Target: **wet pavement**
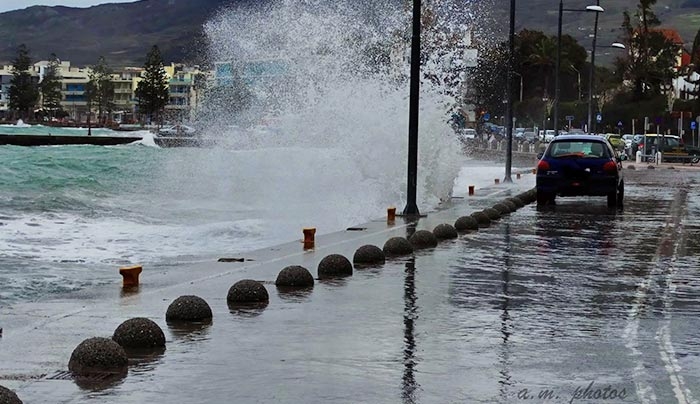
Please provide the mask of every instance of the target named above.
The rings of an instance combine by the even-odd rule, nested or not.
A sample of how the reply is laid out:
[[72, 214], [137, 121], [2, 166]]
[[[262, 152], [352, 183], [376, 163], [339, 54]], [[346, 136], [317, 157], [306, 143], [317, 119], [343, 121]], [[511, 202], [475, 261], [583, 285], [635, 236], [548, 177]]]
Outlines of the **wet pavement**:
[[[139, 291], [124, 294], [116, 285], [55, 301], [23, 304], [0, 312], [4, 334], [0, 342], [0, 384], [15, 390], [25, 403], [458, 403], [692, 403], [700, 399], [700, 276], [697, 271], [700, 246], [700, 171], [692, 169], [626, 169], [625, 209], [608, 210], [605, 198], [559, 198], [555, 207], [542, 209], [530, 204], [482, 229], [439, 244], [437, 248], [417, 251], [413, 257], [389, 260], [383, 266], [355, 270], [352, 277], [334, 281], [318, 281], [312, 291], [299, 294], [279, 293], [273, 284], [277, 274], [286, 265], [304, 265], [315, 277], [317, 264], [325, 255], [337, 253], [352, 259], [355, 250], [364, 243], [382, 246], [388, 238], [446, 223], [533, 187], [533, 175], [454, 200], [452, 205], [419, 221], [416, 227], [400, 220], [390, 227], [384, 219], [358, 226], [363, 229], [318, 236], [314, 251], [304, 251], [298, 241], [245, 255], [247, 261], [189, 266], [186, 271], [151, 273], [145, 267]], [[110, 336], [122, 321], [139, 316], [151, 318], [166, 331], [167, 350], [151, 357], [132, 358], [128, 376], [117, 380], [76, 382], [66, 372], [71, 351], [83, 340], [95, 336]], [[206, 298], [215, 316], [210, 325], [188, 330], [172, 328], [165, 323], [165, 311], [172, 300], [187, 293]], [[226, 305], [227, 289], [240, 279], [263, 280], [271, 297], [268, 306], [234, 311]]]

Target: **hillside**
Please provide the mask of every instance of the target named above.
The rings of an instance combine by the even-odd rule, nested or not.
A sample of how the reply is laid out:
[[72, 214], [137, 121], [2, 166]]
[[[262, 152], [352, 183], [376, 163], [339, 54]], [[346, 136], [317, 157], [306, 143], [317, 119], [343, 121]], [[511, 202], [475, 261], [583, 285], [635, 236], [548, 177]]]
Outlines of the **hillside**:
[[133, 3], [106, 4], [82, 9], [78, 8], [37, 6], [0, 14], [0, 62], [7, 64], [16, 56], [17, 45], [24, 43], [29, 47], [33, 60], [47, 59], [52, 52], [76, 65], [89, 65], [95, 63], [103, 55], [111, 65], [141, 65], [151, 45], [158, 44], [166, 61], [196, 60], [200, 46], [202, 24], [219, 8], [232, 2], [232, 0], [144, 0]]
[[[690, 49], [696, 34], [700, 28], [700, 0], [658, 0], [653, 10], [662, 22], [662, 26], [675, 29], [679, 32], [684, 41], [686, 48]], [[559, 1], [554, 0], [518, 0], [516, 12], [516, 31], [525, 28], [539, 30], [555, 35], [557, 30]], [[600, 4], [606, 11], [600, 15], [598, 45], [608, 45], [620, 39], [620, 29], [623, 19], [623, 12], [628, 9], [633, 16], [639, 0], [600, 0]], [[576, 12], [564, 12], [562, 33], [570, 35], [577, 39], [584, 47], [590, 47], [594, 21], [594, 13]], [[510, 4], [510, 0], [495, 0], [498, 6], [494, 11], [497, 21], [508, 21], [507, 11]], [[564, 0], [565, 9], [584, 9], [587, 5], [596, 4], [595, 0]], [[599, 52], [603, 63], [613, 57], [604, 57], [615, 52], [608, 49]], [[504, 24], [502, 28], [503, 34], [507, 33], [508, 25]]]
[[[248, 2], [260, 4], [260, 0], [142, 0], [134, 3], [107, 4], [83, 9], [78, 8], [37, 6], [0, 14], [0, 63], [9, 64], [16, 54], [17, 45], [24, 43], [29, 47], [33, 60], [47, 59], [52, 52], [76, 65], [92, 65], [103, 55], [111, 65], [142, 65], [146, 54], [153, 44], [158, 44], [166, 61], [202, 62], [202, 25], [221, 7]], [[654, 10], [665, 26], [678, 30], [688, 49], [691, 45], [700, 25], [700, 0], [659, 0]], [[516, 29], [528, 28], [556, 34], [558, 0], [517, 0]], [[628, 9], [634, 11], [639, 0], [599, 0], [606, 11], [600, 18], [599, 45], [607, 45], [618, 40], [623, 10]], [[484, 14], [478, 17], [488, 35], [505, 40], [508, 28], [508, 8], [511, 0], [484, 0], [477, 8]], [[566, 12], [563, 19], [563, 33], [574, 36], [585, 48], [590, 46], [590, 35], [593, 28], [593, 14]], [[595, 0], [565, 0], [565, 8], [576, 9], [595, 4]], [[598, 54], [600, 64], [609, 63], [616, 52], [602, 49]]]

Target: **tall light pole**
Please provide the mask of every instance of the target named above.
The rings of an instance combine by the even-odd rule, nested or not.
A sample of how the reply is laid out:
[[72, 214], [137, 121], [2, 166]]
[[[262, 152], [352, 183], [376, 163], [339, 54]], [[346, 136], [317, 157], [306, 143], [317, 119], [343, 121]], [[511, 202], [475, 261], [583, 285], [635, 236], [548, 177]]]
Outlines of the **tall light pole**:
[[[596, 13], [595, 19], [593, 39], [591, 53], [591, 59], [589, 77], [588, 100], [588, 108], [587, 125], [587, 129], [588, 133], [592, 133], [592, 117], [593, 97], [593, 93], [595, 70], [595, 55], [597, 39], [598, 23], [599, 17], [599, 13]], [[600, 5], [600, 0], [597, 0], [597, 5]]]
[[506, 121], [507, 148], [505, 174], [504, 182], [512, 182], [511, 174], [512, 168], [513, 127], [513, 106], [512, 87], [513, 75], [514, 53], [514, 38], [515, 16], [515, 0], [510, 0], [510, 15], [509, 38], [508, 43], [509, 45], [506, 90], [507, 94]]
[[417, 195], [417, 172], [418, 150], [418, 125], [420, 86], [420, 45], [421, 23], [421, 0], [413, 0], [412, 39], [411, 49], [410, 84], [409, 131], [408, 154], [407, 197], [407, 204], [403, 211], [403, 215], [408, 216], [419, 216], [420, 214], [416, 203]]
[[[597, 32], [598, 17], [600, 13], [605, 11], [599, 4], [599, 0], [597, 0], [597, 5], [590, 5], [583, 9], [564, 9], [563, 4], [563, 0], [560, 0], [559, 7], [558, 20], [557, 49], [555, 73], [555, 83], [554, 106], [554, 132], [557, 137], [559, 133], [558, 129], [559, 115], [560, 89], [561, 50], [562, 27], [563, 13], [564, 11], [571, 12], [596, 12], [595, 27], [595, 32]], [[589, 122], [590, 120], [590, 109], [589, 111]]]

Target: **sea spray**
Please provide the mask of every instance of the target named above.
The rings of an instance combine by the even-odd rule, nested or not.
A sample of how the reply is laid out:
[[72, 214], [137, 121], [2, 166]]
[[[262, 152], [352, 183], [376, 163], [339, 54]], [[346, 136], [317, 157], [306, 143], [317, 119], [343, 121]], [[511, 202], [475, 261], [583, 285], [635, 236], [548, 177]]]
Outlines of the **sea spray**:
[[[405, 203], [408, 111], [408, 65], [410, 21], [410, 9], [395, 1], [340, 2], [284, 0], [251, 7], [237, 7], [223, 10], [204, 27], [210, 44], [210, 59], [231, 76], [219, 77], [219, 85], [231, 87], [230, 98], [219, 92], [207, 102], [216, 115], [201, 114], [203, 122], [220, 136], [220, 145], [234, 148], [311, 147], [321, 150], [336, 149], [351, 162], [368, 191], [352, 199], [375, 198], [378, 206]], [[462, 2], [459, 8], [447, 2], [431, 2], [442, 11], [450, 13], [439, 18], [434, 14], [425, 35], [427, 45], [424, 49], [419, 135], [418, 203], [423, 210], [434, 208], [440, 200], [449, 197], [459, 167], [461, 149], [449, 124], [450, 113], [465, 77], [464, 44], [460, 38], [468, 33], [470, 16]], [[313, 182], [326, 173], [300, 167], [298, 173]], [[381, 195], [367, 195], [371, 191]]]

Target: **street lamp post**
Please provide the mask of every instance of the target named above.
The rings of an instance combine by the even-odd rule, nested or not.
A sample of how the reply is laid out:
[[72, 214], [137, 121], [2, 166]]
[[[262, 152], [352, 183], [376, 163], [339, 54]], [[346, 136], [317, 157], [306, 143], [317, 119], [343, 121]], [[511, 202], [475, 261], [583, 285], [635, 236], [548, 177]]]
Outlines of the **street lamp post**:
[[514, 54], [514, 42], [515, 20], [515, 0], [510, 0], [510, 13], [509, 36], [508, 44], [509, 44], [506, 90], [507, 94], [506, 123], [507, 146], [505, 175], [504, 182], [512, 182], [511, 174], [512, 166], [513, 129], [513, 107], [512, 86], [513, 76]]
[[[559, 109], [560, 95], [560, 76], [562, 27], [563, 13], [564, 11], [571, 12], [596, 12], [595, 26], [595, 30], [597, 33], [598, 15], [605, 10], [600, 6], [599, 0], [597, 0], [597, 4], [586, 6], [585, 9], [563, 9], [563, 0], [560, 0], [559, 6], [558, 21], [557, 46], [557, 51], [555, 73], [555, 83], [554, 106], [554, 130], [555, 136], [558, 136]], [[589, 111], [589, 123], [590, 121], [590, 109]]]
[[[588, 131], [590, 134], [592, 126], [593, 102], [593, 98], [595, 70], [595, 50], [598, 48], [605, 48], [626, 49], [625, 45], [619, 42], [615, 42], [608, 46], [596, 46], [596, 35], [594, 32], [593, 45], [591, 52], [591, 65], [589, 77], [588, 100]], [[596, 27], [597, 25], [597, 15], [596, 17]]]
[[407, 196], [407, 204], [402, 213], [407, 216], [419, 216], [420, 214], [416, 203], [417, 195], [417, 172], [418, 150], [418, 125], [420, 86], [420, 45], [421, 23], [421, 0], [413, 0], [412, 39], [411, 51], [410, 82], [409, 132], [408, 155]]

